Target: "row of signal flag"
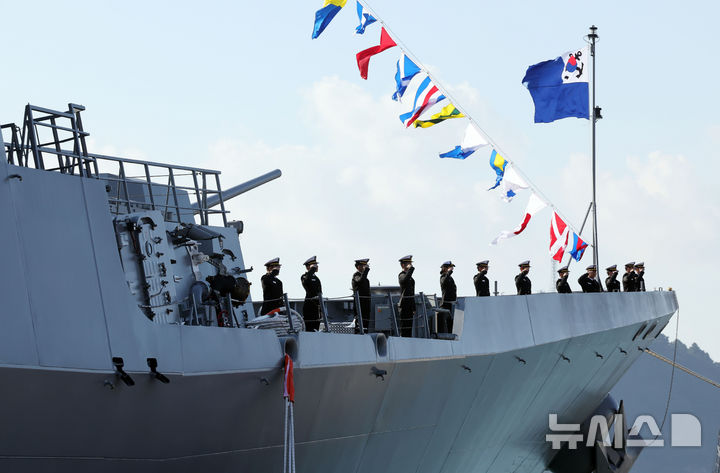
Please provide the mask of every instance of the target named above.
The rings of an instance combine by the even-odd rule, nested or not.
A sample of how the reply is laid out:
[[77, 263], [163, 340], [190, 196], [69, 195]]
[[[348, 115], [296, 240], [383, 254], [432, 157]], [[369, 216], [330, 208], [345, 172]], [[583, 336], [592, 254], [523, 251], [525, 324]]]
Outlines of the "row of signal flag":
[[[589, 118], [588, 87], [587, 72], [583, 77], [585, 48], [529, 67], [522, 82], [529, 90], [535, 105], [535, 122], [548, 122], [567, 117]], [[453, 104], [449, 104], [426, 120], [420, 119], [430, 108], [446, 99], [442, 89], [435, 84], [427, 72], [417, 64], [403, 51], [396, 65], [394, 100], [400, 102], [413, 79], [420, 78], [411, 109], [398, 117], [405, 127], [427, 128], [451, 119], [466, 117]], [[501, 198], [508, 203], [522, 190], [531, 188], [532, 192], [522, 221], [515, 229], [501, 232], [490, 244], [494, 245], [502, 240], [516, 236], [523, 232], [535, 214], [551, 205], [534, 191], [509, 160], [503, 157], [493, 145], [489, 160], [490, 166], [495, 173], [495, 184], [487, 190], [500, 188]], [[550, 230], [550, 255], [557, 261], [562, 261], [562, 256], [566, 251], [578, 262], [588, 246], [554, 210]], [[470, 120], [465, 130], [461, 143], [445, 153], [440, 153], [439, 158], [465, 159], [481, 148], [490, 145], [492, 141]], [[361, 77], [367, 80], [370, 60], [373, 56], [398, 45], [382, 25], [379, 44], [358, 52], [356, 58]], [[325, 0], [323, 7], [316, 12], [312, 39], [318, 38], [336, 15], [346, 4], [348, 0]], [[379, 21], [357, 0], [357, 12], [359, 23], [355, 30], [356, 34], [364, 34], [367, 27]]]

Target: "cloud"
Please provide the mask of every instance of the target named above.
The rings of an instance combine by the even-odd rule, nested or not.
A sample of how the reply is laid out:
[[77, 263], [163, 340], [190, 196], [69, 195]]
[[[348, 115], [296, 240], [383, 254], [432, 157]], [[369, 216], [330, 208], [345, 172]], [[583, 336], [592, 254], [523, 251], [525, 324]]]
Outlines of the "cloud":
[[[623, 264], [630, 260], [642, 260], [646, 262], [648, 287], [672, 287], [676, 290], [682, 311], [687, 314], [680, 328], [680, 338], [687, 341], [697, 341], [712, 352], [715, 359], [720, 359], [720, 348], [712, 335], [720, 330], [720, 320], [709, 316], [707, 311], [708, 295], [715, 293], [714, 274], [719, 263], [716, 248], [720, 231], [720, 198], [715, 190], [713, 176], [703, 175], [703, 168], [695, 165], [693, 160], [681, 155], [653, 151], [644, 156], [627, 156], [623, 166], [611, 172], [600, 173], [598, 181], [599, 249], [602, 264]], [[567, 190], [567, 195], [589, 195], [586, 183], [590, 182], [590, 158], [585, 155], [572, 155], [563, 173], [563, 188]], [[592, 224], [588, 223], [588, 236]], [[579, 207], [575, 204], [576, 215]]]

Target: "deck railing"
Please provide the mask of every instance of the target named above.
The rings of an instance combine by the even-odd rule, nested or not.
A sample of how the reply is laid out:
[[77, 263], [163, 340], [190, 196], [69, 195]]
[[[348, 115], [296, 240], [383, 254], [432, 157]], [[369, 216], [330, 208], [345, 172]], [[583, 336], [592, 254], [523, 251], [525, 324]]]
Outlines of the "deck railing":
[[[90, 135], [83, 128], [80, 112], [85, 110], [84, 106], [70, 103], [67, 111], [58, 111], [35, 106], [30, 104], [26, 106], [22, 127], [12, 123], [0, 125], [0, 132], [9, 164], [25, 167], [103, 180], [109, 183], [108, 198], [113, 214], [128, 213], [143, 209], [160, 210], [167, 220], [180, 222], [183, 215], [188, 221], [188, 216], [199, 215], [201, 224], [208, 225], [211, 215], [221, 215], [223, 225], [227, 224], [225, 205], [219, 179], [220, 171], [145, 161], [91, 153], [87, 149], [86, 138]], [[184, 192], [196, 199], [195, 203], [190, 203], [178, 195]]]

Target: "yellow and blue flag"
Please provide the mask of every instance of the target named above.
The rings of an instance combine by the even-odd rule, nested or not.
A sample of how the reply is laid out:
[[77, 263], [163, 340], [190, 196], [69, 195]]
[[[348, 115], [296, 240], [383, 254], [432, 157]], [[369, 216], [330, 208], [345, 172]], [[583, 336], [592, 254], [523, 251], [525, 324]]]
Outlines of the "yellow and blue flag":
[[449, 104], [443, 108], [439, 113], [432, 115], [429, 120], [416, 120], [413, 125], [417, 128], [418, 127], [427, 128], [446, 120], [454, 118], [460, 118], [465, 117], [453, 104]]
[[316, 12], [314, 28], [312, 35], [312, 39], [316, 39], [324, 30], [329, 24], [335, 16], [346, 4], [347, 0], [325, 0], [323, 7]]
[[495, 170], [496, 174], [496, 182], [494, 186], [488, 189], [489, 190], [494, 189], [499, 186], [504, 176], [506, 166], [507, 162], [497, 151], [493, 149], [490, 158], [489, 162], [491, 167]]

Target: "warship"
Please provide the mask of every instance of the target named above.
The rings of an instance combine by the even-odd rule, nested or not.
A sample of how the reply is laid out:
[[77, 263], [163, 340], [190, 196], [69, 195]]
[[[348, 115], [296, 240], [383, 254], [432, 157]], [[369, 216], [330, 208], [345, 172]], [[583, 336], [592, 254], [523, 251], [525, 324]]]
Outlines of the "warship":
[[284, 310], [260, 317], [258, 301], [251, 298], [241, 246], [242, 220], [229, 220], [227, 201], [281, 175], [278, 169], [225, 190], [221, 188], [219, 171], [95, 154], [88, 150], [79, 104], [69, 104], [66, 112], [27, 105], [21, 125], [2, 124], [3, 145], [0, 149], [0, 245], [6, 251], [0, 271], [1, 322], [0, 339], [0, 470], [11, 472], [280, 472], [288, 446], [284, 434], [283, 366], [286, 354], [293, 360], [295, 389], [294, 453], [299, 472], [532, 473], [548, 470], [558, 473], [629, 471], [637, 452], [626, 446], [624, 428], [620, 445], [554, 449], [547, 437], [551, 413], [561, 422], [582, 424], [595, 413], [614, 419], [622, 409], [607, 394], [679, 308], [673, 291], [480, 297], [459, 297], [455, 305], [453, 334], [437, 334], [434, 323], [441, 309], [434, 296], [419, 292], [412, 336], [398, 336], [396, 306], [400, 293], [397, 287], [373, 287], [370, 327], [360, 334], [354, 316], [357, 297], [321, 299], [322, 322], [320, 331], [304, 331], [300, 304], [285, 297]]

